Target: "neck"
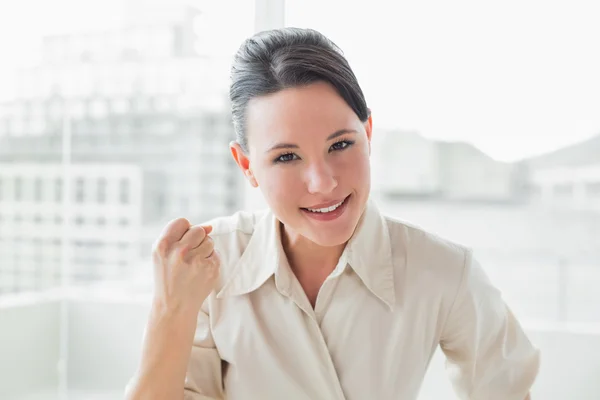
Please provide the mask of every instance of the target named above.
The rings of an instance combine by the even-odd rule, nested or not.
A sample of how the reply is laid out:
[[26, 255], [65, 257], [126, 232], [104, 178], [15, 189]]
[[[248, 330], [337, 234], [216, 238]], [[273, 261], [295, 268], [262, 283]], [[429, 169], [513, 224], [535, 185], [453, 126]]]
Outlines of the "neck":
[[329, 274], [334, 270], [345, 247], [345, 243], [335, 246], [321, 246], [315, 243], [303, 236], [286, 229], [284, 225], [280, 222], [282, 246], [292, 270], [298, 275], [311, 274], [318, 271], [319, 272]]

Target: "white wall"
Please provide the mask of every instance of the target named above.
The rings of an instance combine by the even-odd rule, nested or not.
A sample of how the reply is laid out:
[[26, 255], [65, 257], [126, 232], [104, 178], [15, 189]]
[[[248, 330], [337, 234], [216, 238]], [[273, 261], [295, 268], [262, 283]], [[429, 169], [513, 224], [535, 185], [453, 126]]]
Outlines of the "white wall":
[[98, 392], [117, 390], [124, 387], [135, 371], [141, 348], [141, 341], [149, 307], [143, 304], [106, 303], [91, 301], [77, 301], [72, 303], [69, 312], [69, 357], [68, 361], [69, 381], [69, 388]]
[[58, 387], [58, 373], [57, 364], [59, 357], [59, 301], [15, 306], [8, 308], [0, 308], [0, 399], [12, 399], [17, 393], [22, 393], [24, 389], [49, 389]]

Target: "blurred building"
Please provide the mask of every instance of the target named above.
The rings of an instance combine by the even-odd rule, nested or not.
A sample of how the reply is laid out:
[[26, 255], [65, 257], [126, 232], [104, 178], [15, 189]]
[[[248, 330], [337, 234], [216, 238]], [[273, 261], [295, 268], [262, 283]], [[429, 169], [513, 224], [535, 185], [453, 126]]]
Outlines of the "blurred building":
[[[38, 66], [21, 70], [16, 77], [16, 92], [11, 100], [0, 104], [0, 167], [11, 174], [13, 185], [21, 179], [45, 182], [56, 178], [60, 171], [57, 167], [64, 151], [69, 151], [73, 169], [85, 188], [93, 188], [105, 173], [105, 183], [109, 189], [114, 181], [127, 176], [131, 183], [135, 202], [128, 206], [134, 217], [130, 226], [140, 224], [144, 229], [122, 230], [133, 235], [127, 243], [142, 243], [137, 248], [138, 258], [148, 258], [151, 244], [163, 225], [170, 219], [183, 216], [196, 223], [231, 212], [241, 207], [240, 185], [242, 181], [228, 150], [228, 144], [234, 137], [227, 100], [229, 58], [212, 56], [201, 47], [208, 39], [198, 37], [203, 30], [199, 24], [201, 12], [195, 8], [177, 6], [173, 10], [143, 19], [144, 11], [140, 10], [135, 22], [121, 28], [83, 34], [50, 36], [43, 41], [43, 62]], [[109, 228], [115, 212], [121, 209], [108, 202], [101, 207], [87, 206], [81, 211], [83, 221], [97, 221], [80, 224], [78, 236], [90, 238], [84, 243], [71, 240], [74, 253], [101, 252], [119, 242], [121, 235], [113, 236]], [[21, 202], [18, 210], [5, 208], [1, 215], [21, 215], [28, 221], [24, 231], [37, 232], [38, 203]], [[31, 246], [23, 245], [21, 250], [14, 248], [13, 258], [27, 257], [33, 251]], [[0, 239], [5, 244], [23, 238], [3, 229]], [[103, 214], [107, 225], [100, 231], [96, 223]], [[35, 168], [50, 175], [33, 176]], [[49, 226], [47, 222], [39, 222], [40, 228]], [[9, 262], [7, 268], [13, 270], [15, 264]], [[95, 263], [90, 261], [89, 268], [93, 271]], [[55, 243], [55, 238], [42, 239]]]
[[[43, 289], [59, 285], [63, 268], [68, 268], [72, 280], [81, 282], [101, 279], [116, 279], [126, 275], [126, 268], [138, 260], [140, 243], [142, 188], [142, 174], [139, 166], [124, 164], [72, 164], [68, 170], [64, 170], [62, 165], [53, 163], [36, 164], [28, 163], [2, 163], [0, 167], [0, 292]], [[71, 246], [65, 250], [63, 246], [65, 238]]]
[[377, 194], [390, 198], [442, 199], [452, 201], [512, 202], [521, 200], [524, 172], [518, 166], [496, 161], [468, 143], [456, 142], [438, 142], [430, 140], [414, 132], [382, 131], [373, 139], [372, 150], [372, 175], [373, 189]]
[[569, 209], [589, 211], [600, 211], [600, 135], [586, 141], [540, 156], [525, 161], [530, 171], [531, 181], [531, 198], [533, 203], [546, 208]]
[[372, 141], [372, 183], [374, 191], [387, 197], [434, 197], [439, 195], [441, 186], [438, 161], [438, 153], [435, 143], [414, 132], [390, 131], [381, 130], [377, 132]]
[[520, 201], [520, 194], [518, 183], [521, 178], [519, 174], [520, 170], [513, 164], [496, 161], [471, 144], [462, 142], [437, 142], [440, 183], [440, 193], [444, 199], [460, 201], [505, 202]]

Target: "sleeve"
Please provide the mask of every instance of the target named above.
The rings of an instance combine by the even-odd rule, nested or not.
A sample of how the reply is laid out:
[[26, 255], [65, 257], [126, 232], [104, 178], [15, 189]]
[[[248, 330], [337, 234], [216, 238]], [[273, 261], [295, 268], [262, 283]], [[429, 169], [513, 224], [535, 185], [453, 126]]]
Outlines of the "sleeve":
[[540, 360], [539, 350], [532, 345], [515, 317], [504, 302], [498, 289], [493, 286], [478, 262], [474, 259], [470, 250], [466, 252], [463, 274], [457, 293], [442, 331], [440, 346], [446, 357], [446, 368], [455, 391], [461, 400], [525, 400], [538, 373]]
[[208, 312], [204, 306], [198, 316], [196, 332], [192, 348], [184, 385], [184, 400], [198, 400], [221, 399], [225, 398], [224, 394], [222, 374], [222, 361], [219, 354], [212, 336]]

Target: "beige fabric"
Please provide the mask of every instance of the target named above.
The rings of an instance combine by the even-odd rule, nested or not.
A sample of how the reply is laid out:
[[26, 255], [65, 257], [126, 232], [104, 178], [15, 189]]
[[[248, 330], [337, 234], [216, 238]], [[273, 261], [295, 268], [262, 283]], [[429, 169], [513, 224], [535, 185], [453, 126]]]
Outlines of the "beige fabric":
[[460, 399], [523, 400], [536, 376], [539, 365], [539, 355], [469, 250], [416, 228], [380, 214], [372, 200], [364, 212], [356, 232], [343, 253], [337, 266], [320, 289], [314, 311], [289, 267], [279, 241], [279, 223], [271, 213], [240, 213], [213, 221], [215, 243], [222, 260], [222, 285], [205, 303], [200, 315], [185, 387], [187, 399], [225, 398], [232, 399], [282, 399], [315, 400], [416, 399], [429, 362], [438, 345], [447, 355], [449, 375]]

